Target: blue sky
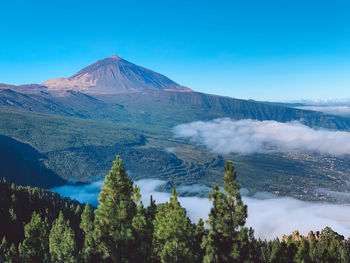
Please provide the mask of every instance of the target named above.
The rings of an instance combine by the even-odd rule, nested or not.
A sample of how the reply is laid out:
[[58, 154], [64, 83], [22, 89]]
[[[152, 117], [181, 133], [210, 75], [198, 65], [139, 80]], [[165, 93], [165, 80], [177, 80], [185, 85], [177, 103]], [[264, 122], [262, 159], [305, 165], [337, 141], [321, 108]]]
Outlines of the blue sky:
[[0, 31], [0, 82], [13, 84], [40, 83], [53, 77], [68, 77], [85, 66], [99, 59], [115, 53], [132, 62], [154, 70], [167, 76], [179, 83], [198, 91], [241, 98], [249, 98], [261, 100], [285, 100], [323, 98], [350, 98], [350, 2], [346, 0], [296, 0], [184, 1], [180, 0], [138, 1], [133, 0], [123, 1], [88, 1], [65, 1], [26, 1], [9, 0], [1, 2]]

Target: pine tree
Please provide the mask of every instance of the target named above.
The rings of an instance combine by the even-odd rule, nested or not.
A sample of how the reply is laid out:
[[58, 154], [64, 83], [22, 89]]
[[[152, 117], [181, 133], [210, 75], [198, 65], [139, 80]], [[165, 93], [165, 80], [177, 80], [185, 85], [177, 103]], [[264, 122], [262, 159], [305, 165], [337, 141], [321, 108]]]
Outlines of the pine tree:
[[247, 206], [242, 202], [240, 191], [241, 186], [236, 181], [237, 175], [230, 161], [227, 161], [225, 167], [226, 172], [223, 179], [223, 185], [225, 193], [221, 193], [218, 185], [213, 186], [213, 191], [209, 196], [210, 200], [213, 200], [213, 208], [212, 208], [207, 222], [210, 227], [209, 234], [204, 240], [203, 244], [206, 248], [204, 262], [208, 263], [215, 262], [231, 262], [235, 261], [242, 262], [247, 255], [241, 251], [245, 249], [244, 248], [241, 241], [247, 239], [246, 234], [248, 234], [244, 226], [247, 216]]
[[125, 170], [122, 166], [122, 161], [117, 155], [117, 158], [113, 165], [112, 169], [106, 177], [98, 199], [99, 205], [95, 212], [95, 236], [102, 254], [104, 258], [109, 258], [114, 262], [125, 262], [129, 261], [135, 251], [132, 251], [133, 245], [135, 241], [134, 233], [132, 223], [137, 211], [135, 202], [139, 197], [137, 190], [133, 188], [133, 181], [127, 177]]
[[193, 262], [194, 258], [193, 252], [191, 249], [193, 245], [192, 242], [193, 228], [184, 208], [182, 208], [177, 198], [177, 194], [174, 186], [172, 194], [170, 199], [170, 203], [166, 203], [159, 206], [154, 222], [154, 228], [153, 245], [156, 256], [164, 263], [183, 262]]
[[152, 242], [153, 240], [154, 228], [154, 224], [153, 224], [157, 211], [157, 206], [151, 194], [150, 199], [150, 204], [146, 209], [146, 224], [147, 224], [145, 229], [146, 231], [146, 235], [144, 241], [147, 245], [147, 255], [146, 262], [154, 262], [156, 257], [153, 252]]
[[8, 251], [7, 257], [7, 261], [5, 262], [10, 263], [18, 263], [20, 262], [19, 257], [18, 251], [15, 245], [12, 243]]
[[24, 233], [25, 237], [23, 241], [20, 249], [20, 253], [23, 258], [24, 262], [28, 262], [32, 263], [41, 262], [43, 259], [48, 260], [49, 249], [48, 242], [49, 244], [48, 231], [48, 227], [47, 222], [42, 220], [39, 214], [35, 212], [33, 212], [31, 220], [26, 226], [25, 224]]
[[298, 263], [310, 263], [312, 262], [309, 254], [310, 250], [309, 249], [309, 242], [304, 238], [303, 237], [298, 246], [298, 248], [297, 252], [295, 256], [295, 261]]
[[83, 262], [94, 262], [98, 261], [98, 258], [96, 244], [94, 240], [93, 232], [94, 230], [93, 220], [94, 220], [93, 216], [93, 212], [91, 210], [89, 203], [87, 203], [81, 215], [81, 219], [80, 228], [82, 229], [84, 236], [84, 242], [83, 247], [81, 251], [81, 258]]
[[67, 263], [72, 263], [76, 262], [76, 251], [75, 236], [73, 230], [69, 227], [69, 222], [64, 219], [62, 211], [60, 211], [58, 218], [54, 221], [49, 235], [49, 249], [52, 262]]
[[138, 253], [134, 253], [133, 262], [148, 262], [148, 256], [150, 255], [151, 249], [151, 244], [148, 240], [147, 224], [146, 215], [146, 211], [141, 202], [137, 207], [137, 212], [134, 218], [133, 219], [132, 223], [135, 239], [134, 246]]
[[279, 242], [281, 241], [277, 238], [272, 241], [272, 243], [271, 254], [269, 259], [269, 263], [276, 263], [283, 262], [287, 263], [289, 262], [293, 262], [294, 254], [291, 258], [288, 254], [287, 244], [284, 242]]
[[3, 262], [4, 261], [7, 255], [8, 251], [9, 247], [8, 249], [8, 245], [5, 235], [2, 239], [2, 241], [0, 245], [0, 263], [2, 258]]
[[204, 221], [200, 218], [196, 226], [194, 234], [194, 251], [196, 258], [196, 262], [202, 262], [204, 256], [205, 250], [201, 245], [203, 241], [203, 239], [206, 235], [206, 232], [204, 226]]

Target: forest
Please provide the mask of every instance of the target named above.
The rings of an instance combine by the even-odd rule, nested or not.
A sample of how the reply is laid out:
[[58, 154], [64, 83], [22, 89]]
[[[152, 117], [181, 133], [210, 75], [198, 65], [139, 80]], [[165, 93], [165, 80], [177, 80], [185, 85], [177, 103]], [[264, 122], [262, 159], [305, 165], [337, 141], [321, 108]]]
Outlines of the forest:
[[292, 262], [324, 262], [331, 263], [340, 262], [345, 263], [350, 262], [350, 241], [328, 227], [319, 232], [311, 232], [306, 236], [301, 236], [297, 231], [290, 235], [272, 240], [262, 240], [254, 237], [254, 230], [245, 226], [247, 215], [247, 206], [243, 203], [240, 192], [241, 187], [237, 181], [237, 174], [231, 161], [226, 161], [222, 188], [215, 184], [208, 197], [213, 205], [206, 221], [191, 222], [179, 201], [175, 186], [172, 190], [172, 196], [168, 202], [159, 204], [150, 196], [150, 204], [146, 208], [140, 201], [140, 189], [127, 175], [121, 159], [117, 156], [109, 173], [105, 178], [104, 183], [98, 198], [99, 205], [95, 207], [66, 198], [47, 190], [33, 187], [18, 186], [3, 179], [0, 184], [0, 262], [70, 262], [114, 262], [118, 263], [149, 262], [155, 263], [190, 262], [218, 263], [227, 262]]

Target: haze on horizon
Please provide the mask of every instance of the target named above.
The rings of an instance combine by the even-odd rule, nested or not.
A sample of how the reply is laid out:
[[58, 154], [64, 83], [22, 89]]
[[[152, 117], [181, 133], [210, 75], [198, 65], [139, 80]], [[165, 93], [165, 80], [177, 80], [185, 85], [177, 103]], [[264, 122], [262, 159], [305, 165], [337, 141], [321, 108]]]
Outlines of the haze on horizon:
[[252, 0], [248, 1], [170, 1], [79, 1], [30, 1], [16, 0], [2, 3], [0, 52], [0, 82], [11, 84], [40, 83], [53, 78], [70, 76], [78, 70], [97, 60], [116, 53], [127, 60], [165, 75], [180, 84], [197, 91], [240, 98], [275, 101], [285, 100], [340, 98], [350, 98], [350, 68], [350, 3], [344, 0], [334, 1], [265, 1]]

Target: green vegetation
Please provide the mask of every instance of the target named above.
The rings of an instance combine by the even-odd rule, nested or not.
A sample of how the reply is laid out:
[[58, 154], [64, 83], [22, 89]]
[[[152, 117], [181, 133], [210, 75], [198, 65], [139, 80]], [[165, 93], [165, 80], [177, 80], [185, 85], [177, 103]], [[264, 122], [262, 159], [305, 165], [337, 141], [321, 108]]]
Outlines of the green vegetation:
[[0, 159], [1, 175], [16, 184], [42, 187], [43, 188], [48, 188], [59, 185], [62, 185], [66, 183], [63, 179], [42, 164], [41, 159], [44, 156], [35, 149], [27, 144], [19, 142], [9, 137], [0, 135]]
[[169, 203], [167, 202], [158, 206], [158, 210], [156, 214], [155, 219], [153, 222], [154, 227], [153, 240], [153, 247], [155, 255], [162, 263], [171, 262], [193, 262], [195, 255], [191, 249], [193, 232], [193, 227], [188, 217], [186, 217], [186, 211], [181, 206], [177, 198], [175, 187], [173, 187], [172, 195]]
[[154, 263], [199, 262], [231, 262], [258, 263], [287, 262], [345, 263], [350, 261], [350, 241], [328, 228], [316, 233], [310, 232], [306, 238], [295, 232], [289, 236], [284, 236], [282, 240], [276, 239], [269, 241], [254, 238], [253, 230], [244, 227], [247, 216], [247, 207], [242, 201], [239, 190], [241, 186], [236, 181], [237, 175], [231, 162], [226, 162], [223, 183], [224, 192], [220, 191], [218, 185], [214, 186], [209, 198], [214, 202], [205, 226], [202, 219], [196, 224], [191, 223], [177, 198], [175, 186], [169, 202], [156, 205], [151, 197], [150, 205], [145, 208], [140, 201], [140, 190], [126, 174], [119, 156], [106, 178], [99, 197], [99, 206], [93, 210], [87, 203], [82, 210], [83, 205], [48, 191], [37, 188], [17, 186], [0, 181], [0, 262], [119, 262], [150, 262]]
[[[116, 154], [122, 153], [126, 164], [126, 168], [134, 180], [144, 178], [155, 178], [173, 182], [163, 187], [170, 192], [173, 185], [204, 184], [209, 186], [217, 183], [222, 186], [222, 175], [225, 158], [232, 160], [241, 176], [237, 181], [252, 192], [261, 191], [275, 192], [280, 195], [287, 195], [306, 200], [317, 200], [322, 199], [340, 202], [332, 197], [313, 191], [322, 188], [337, 191], [346, 191], [345, 187], [350, 180], [350, 176], [348, 172], [350, 165], [346, 159], [330, 158], [307, 154], [259, 154], [247, 156], [231, 154], [223, 156], [209, 152], [203, 147], [191, 145], [188, 141], [172, 138], [171, 127], [163, 118], [159, 122], [153, 121], [147, 126], [144, 121], [134, 118], [129, 121], [113, 122], [72, 117], [42, 114], [32, 112], [18, 111], [1, 108], [0, 113], [0, 133], [12, 140], [11, 144], [0, 144], [1, 166], [3, 170], [3, 176], [10, 182], [22, 185], [28, 185], [46, 188], [63, 184], [65, 179], [72, 179], [84, 182], [89, 182], [108, 173], [108, 167]], [[30, 154], [26, 151], [26, 158], [21, 158], [22, 148], [31, 148]], [[187, 193], [179, 192], [180, 195], [196, 195], [199, 193]], [[27, 156], [32, 156], [29, 161]]]
[[209, 199], [213, 201], [213, 207], [209, 215], [208, 224], [210, 228], [207, 236], [203, 240], [203, 245], [206, 249], [204, 260], [205, 263], [216, 262], [244, 262], [249, 259], [249, 254], [248, 229], [244, 228], [247, 216], [247, 206], [243, 204], [240, 192], [240, 186], [236, 181], [237, 176], [231, 162], [227, 162], [225, 166], [226, 172], [223, 179], [224, 183], [224, 189], [225, 193], [221, 192], [218, 185], [214, 185], [212, 193], [209, 195]]

